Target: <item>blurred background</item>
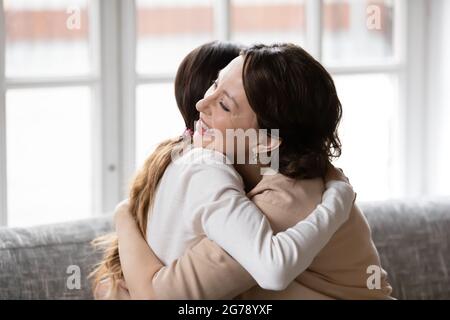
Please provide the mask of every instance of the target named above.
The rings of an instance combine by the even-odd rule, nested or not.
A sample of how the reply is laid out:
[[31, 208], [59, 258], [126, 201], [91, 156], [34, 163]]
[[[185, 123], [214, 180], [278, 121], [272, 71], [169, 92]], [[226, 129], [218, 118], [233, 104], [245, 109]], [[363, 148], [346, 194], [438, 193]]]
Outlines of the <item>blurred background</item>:
[[343, 156], [335, 163], [343, 168], [357, 191], [359, 201], [450, 196], [450, 143], [450, 36], [450, 0], [133, 0], [0, 0], [0, 225], [25, 226], [79, 219], [111, 211], [125, 195], [134, 171], [161, 140], [181, 134], [185, 128], [176, 106], [173, 93], [174, 74], [182, 58], [196, 46], [215, 39], [236, 41], [244, 44], [282, 42], [292, 42], [302, 46], [322, 62], [334, 77], [344, 111], [340, 132], [343, 144]]

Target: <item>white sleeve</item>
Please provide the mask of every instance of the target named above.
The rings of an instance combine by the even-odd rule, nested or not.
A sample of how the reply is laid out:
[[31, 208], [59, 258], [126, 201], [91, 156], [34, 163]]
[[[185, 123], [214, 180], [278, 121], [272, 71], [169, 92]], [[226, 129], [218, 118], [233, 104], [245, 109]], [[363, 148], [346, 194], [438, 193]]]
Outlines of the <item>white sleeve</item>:
[[275, 235], [267, 219], [254, 203], [248, 199], [243, 190], [243, 186], [239, 176], [224, 164], [220, 166], [203, 166], [192, 172], [186, 192], [186, 199], [189, 204], [188, 217], [194, 225], [200, 226], [198, 231], [203, 231], [209, 239], [213, 240], [226, 251], [245, 268], [262, 288], [270, 290], [283, 290], [301, 273], [310, 265], [314, 258], [328, 242], [340, 226], [348, 219], [354, 200], [355, 195], [351, 186], [343, 182], [335, 181], [328, 183], [322, 202], [307, 218], [284, 232], [280, 232]]

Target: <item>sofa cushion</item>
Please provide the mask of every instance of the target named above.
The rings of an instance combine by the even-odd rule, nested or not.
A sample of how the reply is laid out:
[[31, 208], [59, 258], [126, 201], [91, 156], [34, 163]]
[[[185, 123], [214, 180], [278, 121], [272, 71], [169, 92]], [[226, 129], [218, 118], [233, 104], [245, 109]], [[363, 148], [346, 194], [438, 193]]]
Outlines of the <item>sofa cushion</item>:
[[[92, 291], [87, 276], [99, 259], [99, 254], [95, 252], [90, 244], [91, 240], [100, 234], [107, 233], [112, 228], [112, 220], [110, 216], [74, 222], [28, 228], [0, 228], [0, 299], [92, 299]], [[78, 270], [69, 268], [69, 266], [79, 266], [81, 285], [80, 290], [67, 285], [68, 278]]]
[[400, 299], [450, 299], [450, 199], [419, 199], [419, 200], [375, 202], [360, 204], [370, 224], [373, 238], [380, 255], [382, 266], [387, 270], [390, 282], [393, 287], [393, 296]]
[[[99, 261], [99, 254], [94, 251], [89, 242], [97, 236], [109, 232], [112, 227], [112, 216], [108, 215], [103, 217], [68, 223], [28, 228], [0, 228], [0, 299], [92, 299], [92, 290], [87, 276], [95, 263]], [[379, 252], [383, 267], [387, 270], [389, 278], [394, 290], [393, 296], [400, 299], [450, 299], [450, 198], [437, 200], [412, 200], [360, 203], [361, 207], [371, 226], [373, 238]], [[69, 276], [67, 268], [72, 265], [79, 266], [81, 273], [81, 289], [70, 289], [66, 284]]]

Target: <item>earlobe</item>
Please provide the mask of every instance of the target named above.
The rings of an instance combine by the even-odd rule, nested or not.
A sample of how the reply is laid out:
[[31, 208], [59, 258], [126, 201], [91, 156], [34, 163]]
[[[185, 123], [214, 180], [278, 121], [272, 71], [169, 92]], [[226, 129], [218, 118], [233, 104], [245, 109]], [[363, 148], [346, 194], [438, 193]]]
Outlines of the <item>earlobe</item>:
[[255, 153], [263, 153], [271, 152], [279, 148], [282, 142], [282, 140], [281, 138], [269, 137], [268, 138], [267, 144], [259, 144], [254, 150]]
[[280, 147], [282, 143], [282, 139], [278, 137], [271, 137], [270, 140], [271, 147], [271, 151], [272, 151], [279, 148]]

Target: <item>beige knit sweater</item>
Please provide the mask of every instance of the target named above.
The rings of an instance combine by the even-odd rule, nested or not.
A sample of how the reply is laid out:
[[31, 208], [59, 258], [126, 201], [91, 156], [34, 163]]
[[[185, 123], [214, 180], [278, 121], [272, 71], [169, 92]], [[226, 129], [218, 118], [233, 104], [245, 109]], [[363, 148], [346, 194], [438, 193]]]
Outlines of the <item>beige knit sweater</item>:
[[[176, 261], [160, 270], [152, 281], [159, 299], [228, 299], [232, 298], [243, 299], [390, 299], [392, 289], [387, 280], [387, 274], [381, 267], [379, 257], [371, 237], [371, 232], [365, 217], [355, 204], [348, 220], [335, 234], [329, 242], [316, 257], [306, 271], [301, 274], [283, 291], [270, 291], [261, 289], [242, 266], [217, 245], [205, 237], [188, 250]], [[267, 176], [252, 190], [248, 193], [249, 197], [268, 218], [275, 232], [287, 229], [310, 214], [321, 201], [324, 185], [321, 179], [305, 180], [295, 180], [279, 174], [272, 176]], [[379, 288], [369, 289], [366, 283], [370, 275], [367, 271], [369, 266], [378, 266], [380, 271]]]

